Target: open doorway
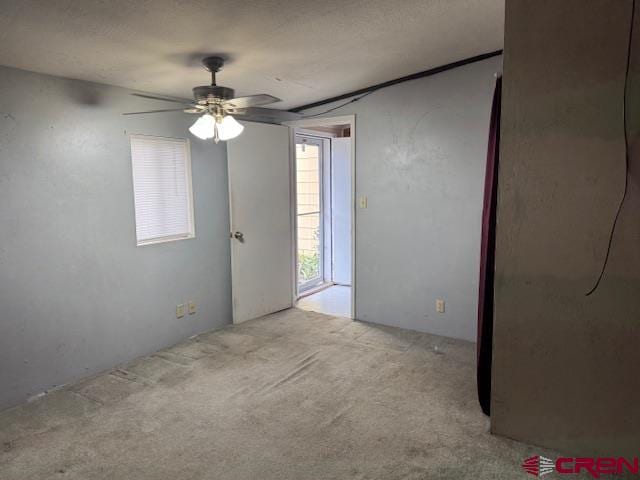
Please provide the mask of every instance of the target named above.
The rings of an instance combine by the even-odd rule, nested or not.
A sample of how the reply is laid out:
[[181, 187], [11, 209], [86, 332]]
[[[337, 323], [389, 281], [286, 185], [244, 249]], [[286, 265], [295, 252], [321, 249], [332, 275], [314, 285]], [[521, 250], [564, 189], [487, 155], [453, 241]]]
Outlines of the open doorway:
[[296, 224], [295, 241], [296, 283], [297, 307], [337, 316], [352, 317], [352, 252], [353, 248], [352, 227], [353, 207], [352, 146], [351, 123], [329, 124], [325, 122], [320, 125], [309, 125], [295, 130], [295, 173], [296, 193], [294, 201]]

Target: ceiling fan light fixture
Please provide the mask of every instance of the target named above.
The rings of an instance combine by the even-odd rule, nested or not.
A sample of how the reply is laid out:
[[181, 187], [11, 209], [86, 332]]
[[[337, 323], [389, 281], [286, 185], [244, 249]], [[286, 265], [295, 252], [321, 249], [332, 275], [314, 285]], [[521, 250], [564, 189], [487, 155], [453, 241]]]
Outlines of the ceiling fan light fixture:
[[189, 130], [193, 135], [201, 139], [205, 140], [213, 138], [216, 143], [221, 140], [226, 141], [235, 138], [241, 134], [245, 127], [239, 123], [231, 115], [226, 115], [219, 121], [211, 114], [207, 113], [199, 117]]
[[223, 67], [224, 59], [218, 56], [211, 56], [203, 59], [203, 65], [212, 75], [211, 84], [198, 86], [192, 88], [194, 100], [190, 101], [174, 97], [166, 97], [137, 93], [131, 94], [136, 96], [156, 100], [181, 104], [181, 108], [153, 110], [123, 113], [123, 115], [131, 115], [181, 111], [187, 114], [194, 114], [200, 116], [188, 130], [196, 137], [204, 140], [213, 139], [215, 143], [235, 138], [243, 132], [244, 128], [230, 113], [238, 116], [242, 120], [279, 124], [285, 121], [301, 118], [302, 114], [281, 110], [261, 107], [281, 100], [269, 94], [259, 94], [240, 97], [235, 97], [235, 91], [231, 88], [217, 85], [215, 75]]
[[235, 138], [241, 134], [244, 130], [244, 126], [239, 123], [235, 118], [230, 115], [225, 115], [220, 123], [215, 124], [218, 131], [218, 138], [223, 141], [226, 141]]
[[214, 137], [215, 135], [216, 122], [214, 117], [210, 114], [205, 114], [198, 118], [194, 124], [188, 130], [195, 136], [199, 138], [204, 140], [209, 139]]

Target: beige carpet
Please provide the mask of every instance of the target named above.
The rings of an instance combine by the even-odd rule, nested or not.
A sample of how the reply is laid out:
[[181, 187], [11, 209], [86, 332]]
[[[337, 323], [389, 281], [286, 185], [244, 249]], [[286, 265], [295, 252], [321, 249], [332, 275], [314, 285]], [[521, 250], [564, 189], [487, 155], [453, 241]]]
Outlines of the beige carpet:
[[0, 479], [156, 480], [331, 479], [502, 479], [527, 478], [520, 465], [524, 457], [548, 452], [487, 434], [488, 422], [479, 409], [475, 395], [474, 344], [293, 309], [210, 333], [53, 393], [40, 400], [0, 413]]

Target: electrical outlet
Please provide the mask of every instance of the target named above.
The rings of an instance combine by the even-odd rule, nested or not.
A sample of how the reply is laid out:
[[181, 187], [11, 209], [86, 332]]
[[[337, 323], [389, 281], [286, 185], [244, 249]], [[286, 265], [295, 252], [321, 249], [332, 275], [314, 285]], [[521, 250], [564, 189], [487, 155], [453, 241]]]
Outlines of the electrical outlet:
[[189, 301], [188, 304], [188, 311], [189, 315], [192, 315], [196, 313], [196, 305], [194, 301]]
[[445, 301], [442, 299], [437, 299], [436, 302], [436, 311], [439, 313], [444, 313], [445, 311]]
[[368, 203], [367, 196], [360, 196], [359, 199], [359, 207], [362, 209], [366, 209], [368, 205]]
[[176, 307], [176, 316], [177, 318], [181, 318], [185, 316], [184, 304], [178, 304]]

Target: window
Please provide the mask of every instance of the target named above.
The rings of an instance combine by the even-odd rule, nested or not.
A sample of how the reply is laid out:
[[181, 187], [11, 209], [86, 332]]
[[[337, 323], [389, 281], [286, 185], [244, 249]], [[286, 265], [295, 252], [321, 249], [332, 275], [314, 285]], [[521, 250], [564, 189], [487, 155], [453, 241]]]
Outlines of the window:
[[190, 152], [188, 140], [140, 135], [131, 135], [131, 149], [135, 210], [137, 246], [195, 237], [193, 206]]

